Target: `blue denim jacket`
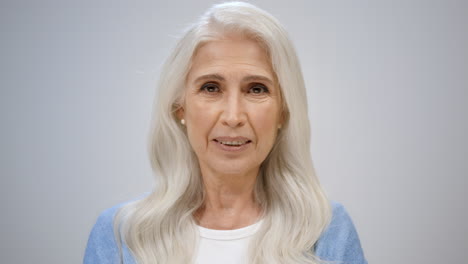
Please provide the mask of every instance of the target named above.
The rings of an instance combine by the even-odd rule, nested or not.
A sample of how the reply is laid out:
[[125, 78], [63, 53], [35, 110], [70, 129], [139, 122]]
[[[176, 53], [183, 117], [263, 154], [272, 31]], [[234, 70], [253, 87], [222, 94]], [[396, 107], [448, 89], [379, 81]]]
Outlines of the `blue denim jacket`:
[[[315, 253], [321, 260], [330, 261], [334, 264], [367, 264], [361, 246], [358, 235], [350, 217], [342, 205], [338, 203], [332, 202], [333, 213], [332, 220], [330, 224], [315, 245]], [[118, 205], [106, 210], [98, 217], [97, 221], [92, 230], [88, 240], [83, 262], [85, 264], [110, 264], [119, 263], [119, 254], [113, 231], [113, 219], [116, 212], [123, 204]], [[123, 263], [128, 264], [135, 264], [136, 262], [127, 247], [123, 244]]]

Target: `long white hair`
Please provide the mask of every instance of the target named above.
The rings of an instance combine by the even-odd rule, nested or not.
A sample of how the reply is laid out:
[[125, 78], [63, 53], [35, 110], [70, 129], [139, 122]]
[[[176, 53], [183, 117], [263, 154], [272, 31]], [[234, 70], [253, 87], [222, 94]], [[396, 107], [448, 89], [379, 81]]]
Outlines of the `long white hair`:
[[249, 263], [319, 263], [319, 259], [314, 255], [314, 245], [329, 222], [331, 217], [330, 205], [315, 175], [310, 152], [310, 130], [308, 116], [306, 90], [299, 62], [293, 46], [281, 24], [270, 14], [250, 4], [242, 2], [229, 2], [213, 6], [199, 20], [186, 31], [163, 66], [158, 86], [159, 92], [154, 108], [153, 125], [150, 135], [149, 153], [156, 180], [156, 187], [148, 196], [125, 206], [119, 210], [114, 223], [114, 228], [118, 241], [123, 240], [139, 264], [157, 263], [194, 263], [199, 234], [193, 214], [204, 203], [204, 191], [197, 159], [190, 145], [184, 128], [180, 125], [175, 113], [182, 103], [185, 86], [185, 78], [191, 66], [192, 57], [199, 45], [232, 33], [238, 33], [255, 40], [266, 50], [279, 83], [282, 97], [284, 121], [273, 148], [261, 166], [255, 189], [255, 197], [262, 207], [264, 214], [263, 224], [252, 240], [249, 253]]

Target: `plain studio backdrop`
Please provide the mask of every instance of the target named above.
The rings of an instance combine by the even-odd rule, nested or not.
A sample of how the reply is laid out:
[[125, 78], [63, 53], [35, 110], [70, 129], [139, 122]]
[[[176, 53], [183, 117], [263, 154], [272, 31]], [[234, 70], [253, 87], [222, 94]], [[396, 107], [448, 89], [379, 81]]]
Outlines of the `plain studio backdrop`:
[[[277, 17], [287, 29], [297, 49], [308, 90], [309, 111], [312, 130], [312, 153], [318, 175], [330, 198], [344, 204], [355, 223], [369, 263], [382, 264], [407, 263], [465, 263], [468, 258], [467, 200], [463, 190], [467, 187], [468, 83], [468, 1], [363, 1], [281, 1], [259, 0], [252, 2]], [[1, 200], [0, 251], [2, 263], [80, 263], [91, 227], [102, 210], [151, 190], [153, 182], [146, 146], [156, 83], [161, 65], [184, 28], [216, 1], [1, 1], [0, 8], [0, 105], [1, 129], [0, 146]]]

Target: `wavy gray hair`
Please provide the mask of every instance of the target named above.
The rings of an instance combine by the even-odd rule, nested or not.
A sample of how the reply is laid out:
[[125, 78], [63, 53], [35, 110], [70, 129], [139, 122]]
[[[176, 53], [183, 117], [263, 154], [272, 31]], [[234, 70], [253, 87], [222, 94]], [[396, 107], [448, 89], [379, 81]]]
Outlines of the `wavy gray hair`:
[[118, 242], [124, 241], [138, 262], [142, 264], [157, 263], [190, 263], [194, 262], [198, 237], [197, 228], [192, 214], [204, 203], [204, 191], [197, 159], [191, 148], [184, 129], [179, 123], [175, 113], [182, 103], [186, 77], [191, 66], [191, 59], [197, 48], [204, 43], [232, 33], [239, 33], [258, 42], [267, 52], [279, 83], [282, 97], [284, 121], [273, 148], [262, 165], [256, 183], [255, 194], [264, 211], [264, 220], [261, 228], [252, 240], [249, 255], [249, 263], [319, 263], [319, 259], [314, 255], [313, 247], [320, 235], [329, 223], [331, 216], [330, 205], [315, 175], [310, 152], [310, 130], [308, 116], [306, 91], [300, 65], [293, 46], [281, 24], [270, 14], [250, 4], [241, 2], [229, 2], [213, 6], [197, 22], [188, 29], [164, 64], [158, 85], [159, 91], [154, 110], [153, 126], [151, 131], [149, 152], [153, 169], [156, 177], [156, 187], [149, 195], [142, 199], [131, 203], [121, 208], [116, 216], [114, 227]]

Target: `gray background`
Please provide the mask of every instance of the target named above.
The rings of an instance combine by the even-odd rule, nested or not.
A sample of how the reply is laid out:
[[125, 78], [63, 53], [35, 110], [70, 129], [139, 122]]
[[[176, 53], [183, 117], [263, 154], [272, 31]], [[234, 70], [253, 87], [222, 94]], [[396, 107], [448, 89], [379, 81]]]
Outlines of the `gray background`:
[[[369, 262], [382, 264], [405, 263], [466, 263], [468, 247], [466, 200], [463, 190], [467, 187], [468, 81], [468, 1], [276, 1], [251, 1], [272, 13], [286, 26], [297, 48], [309, 92], [314, 162], [319, 176], [330, 197], [344, 204], [354, 220]], [[0, 86], [0, 151], [1, 197], [0, 254], [2, 263], [80, 263], [89, 231], [101, 210], [150, 190], [153, 182], [146, 152], [146, 141], [156, 81], [162, 61], [168, 54], [182, 28], [203, 13], [214, 1], [3, 1], [0, 5]]]

